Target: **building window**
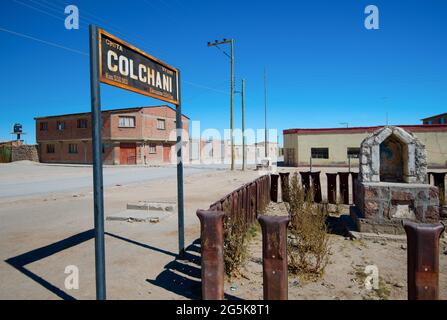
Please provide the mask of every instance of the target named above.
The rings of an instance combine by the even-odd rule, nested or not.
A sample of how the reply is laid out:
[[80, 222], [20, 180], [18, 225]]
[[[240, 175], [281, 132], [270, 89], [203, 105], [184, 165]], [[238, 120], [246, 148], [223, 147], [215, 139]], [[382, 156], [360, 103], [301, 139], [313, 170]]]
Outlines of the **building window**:
[[157, 119], [157, 129], [160, 130], [164, 130], [166, 129], [165, 124], [165, 120], [163, 119]]
[[78, 152], [77, 144], [69, 144], [69, 153], [72, 154], [77, 154]]
[[432, 120], [428, 120], [427, 123], [428, 125], [432, 125], [433, 124]]
[[438, 122], [440, 124], [446, 124], [446, 119], [444, 118], [440, 118]]
[[123, 116], [121, 117], [119, 117], [119, 127], [122, 128], [135, 128], [135, 117]]
[[311, 157], [314, 159], [329, 159], [329, 149], [327, 148], [311, 148]]
[[149, 154], [156, 154], [156, 145], [154, 144], [150, 144], [149, 147]]
[[40, 131], [47, 131], [48, 129], [48, 123], [46, 122], [41, 122], [40, 125]]
[[55, 146], [52, 144], [47, 144], [46, 146], [46, 150], [48, 154], [56, 153], [55, 152]]
[[86, 129], [88, 127], [88, 123], [86, 119], [78, 119], [77, 122], [77, 128], [84, 129]]
[[347, 150], [347, 154], [348, 158], [354, 159], [358, 159], [360, 156], [360, 148], [348, 148]]
[[61, 131], [65, 130], [65, 122], [63, 121], [58, 121], [57, 124], [57, 130]]

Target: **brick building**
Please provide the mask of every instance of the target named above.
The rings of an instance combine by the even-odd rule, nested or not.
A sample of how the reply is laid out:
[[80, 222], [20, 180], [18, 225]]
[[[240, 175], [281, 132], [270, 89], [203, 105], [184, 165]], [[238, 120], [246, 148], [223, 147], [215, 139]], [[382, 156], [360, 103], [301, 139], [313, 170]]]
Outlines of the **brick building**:
[[[122, 165], [141, 164], [153, 164], [168, 163], [175, 160], [176, 124], [176, 114], [175, 109], [165, 106], [141, 107], [102, 111], [103, 126], [102, 130], [103, 148], [103, 158], [104, 164]], [[92, 128], [91, 113], [72, 114], [36, 118], [36, 140], [39, 147], [39, 153], [40, 161], [46, 163], [67, 163], [88, 164], [92, 163]], [[188, 134], [189, 118], [183, 115], [183, 128]]]
[[437, 115], [422, 119], [423, 124], [426, 125], [443, 124], [447, 124], [447, 113], [445, 113]]

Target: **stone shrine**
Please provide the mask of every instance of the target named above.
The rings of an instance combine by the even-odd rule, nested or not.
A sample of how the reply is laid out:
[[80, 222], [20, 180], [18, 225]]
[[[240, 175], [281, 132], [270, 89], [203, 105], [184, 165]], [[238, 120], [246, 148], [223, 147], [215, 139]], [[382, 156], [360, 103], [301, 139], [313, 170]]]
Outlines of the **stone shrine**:
[[427, 171], [427, 159], [425, 146], [412, 134], [398, 127], [386, 126], [373, 133], [362, 142], [360, 150], [360, 169], [359, 176], [356, 186], [356, 199], [355, 206], [351, 208], [351, 214], [360, 232], [376, 232], [396, 234], [404, 233], [401, 223], [403, 219], [407, 219], [420, 222], [439, 222], [439, 189], [428, 184]]

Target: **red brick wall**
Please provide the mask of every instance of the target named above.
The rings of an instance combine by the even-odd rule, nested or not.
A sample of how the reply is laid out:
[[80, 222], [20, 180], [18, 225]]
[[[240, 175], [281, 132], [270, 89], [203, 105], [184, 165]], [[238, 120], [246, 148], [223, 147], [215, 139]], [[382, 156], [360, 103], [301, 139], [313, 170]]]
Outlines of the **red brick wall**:
[[[163, 163], [163, 143], [174, 144], [176, 139], [175, 134], [175, 122], [176, 114], [174, 110], [166, 106], [144, 108], [140, 110], [122, 111], [111, 111], [103, 112], [103, 123], [102, 136], [106, 146], [103, 154], [104, 164], [119, 164], [120, 154], [119, 142], [137, 142], [137, 164], [143, 163], [145, 155], [147, 164]], [[92, 126], [90, 113], [37, 119], [36, 124], [36, 139], [40, 147], [41, 162], [82, 163], [92, 163], [91, 136]], [[119, 116], [131, 116], [135, 118], [135, 127], [129, 128], [119, 128]], [[69, 143], [76, 143], [79, 151], [75, 154], [68, 153]], [[77, 119], [87, 119], [87, 128], [77, 128]], [[157, 119], [165, 119], [165, 130], [157, 130]], [[149, 143], [156, 143], [157, 154], [149, 154]], [[46, 144], [54, 144], [55, 152], [51, 154], [47, 153]], [[183, 117], [183, 128], [188, 133], [189, 123], [188, 118]], [[57, 121], [65, 122], [65, 129], [60, 132], [57, 128]], [[47, 130], [40, 131], [40, 122], [47, 122]], [[142, 141], [146, 141], [143, 148]], [[171, 153], [175, 152], [173, 146]]]

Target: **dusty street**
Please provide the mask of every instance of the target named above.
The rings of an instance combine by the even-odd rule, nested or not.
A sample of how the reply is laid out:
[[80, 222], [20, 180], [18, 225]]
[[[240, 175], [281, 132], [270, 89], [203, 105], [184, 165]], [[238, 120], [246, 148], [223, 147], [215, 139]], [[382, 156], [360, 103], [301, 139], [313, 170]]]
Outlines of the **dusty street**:
[[[52, 192], [42, 195], [8, 198], [3, 196], [0, 200], [0, 299], [95, 299], [94, 260], [93, 219], [93, 201], [90, 187], [80, 188], [66, 192], [61, 184], [60, 192]], [[198, 253], [191, 246], [185, 261], [176, 261], [177, 245], [177, 220], [174, 214], [157, 224], [106, 221], [107, 294], [109, 299], [177, 299], [194, 298], [200, 285], [200, 267], [197, 263]], [[192, 170], [185, 174], [185, 211], [186, 245], [190, 244], [199, 237], [200, 227], [195, 213], [198, 208], [207, 208], [213, 202], [242, 184], [257, 177], [257, 172], [249, 171], [244, 173], [219, 170]], [[146, 182], [141, 177], [139, 182], [108, 186], [105, 189], [105, 215], [125, 210], [127, 203], [143, 200], [162, 201], [176, 201], [176, 189], [175, 168], [165, 168], [169, 174]], [[64, 284], [66, 276], [65, 269], [69, 264], [79, 267], [80, 277], [79, 290], [66, 290]], [[29, 165], [14, 165], [1, 165], [2, 178], [8, 174], [10, 166], [15, 166], [17, 182], [25, 183], [27, 169], [36, 173], [37, 179], [41, 179], [38, 165], [32, 171]], [[55, 171], [61, 181], [72, 173], [60, 166]], [[132, 168], [115, 168], [119, 172]], [[152, 168], [139, 168], [150, 172]], [[88, 174], [89, 168], [81, 168]], [[44, 173], [49, 170], [44, 166]]]
[[[80, 166], [45, 166], [27, 163], [18, 163], [0, 166], [0, 280], [0, 299], [95, 299], [93, 220], [93, 204], [91, 188], [91, 168]], [[251, 170], [231, 172], [218, 167], [190, 167], [185, 170], [185, 220], [187, 252], [183, 260], [177, 260], [177, 219], [175, 213], [156, 224], [106, 221], [107, 294], [109, 299], [200, 299], [200, 267], [198, 239], [200, 228], [196, 213], [197, 208], [206, 209], [213, 202], [245, 183], [254, 180], [259, 173]], [[405, 242], [396, 242], [364, 240], [350, 241], [342, 235], [330, 234], [331, 253], [330, 262], [322, 279], [315, 282], [307, 282], [293, 275], [289, 276], [289, 299], [406, 299], [406, 255]], [[142, 201], [176, 201], [176, 189], [175, 168], [107, 167], [105, 171], [107, 182], [105, 188], [105, 216], [123, 212], [127, 204]], [[250, 255], [242, 278], [226, 280], [226, 293], [228, 298], [262, 299], [262, 266], [261, 237], [259, 232], [250, 244]], [[364, 289], [362, 272], [367, 265], [376, 265], [379, 269], [381, 281], [381, 291], [371, 293]], [[67, 276], [64, 272], [66, 267], [73, 265], [80, 270], [80, 290], [66, 290], [64, 283]], [[441, 298], [447, 298], [447, 255], [441, 254], [441, 271], [440, 278]], [[283, 168], [282, 171], [307, 171], [308, 168]], [[323, 198], [326, 196], [326, 181], [322, 173]], [[318, 168], [324, 172], [333, 172], [346, 170]], [[40, 187], [41, 181], [49, 181], [46, 186]], [[441, 249], [442, 254], [446, 246], [443, 241]], [[19, 196], [24, 185], [26, 192]]]

